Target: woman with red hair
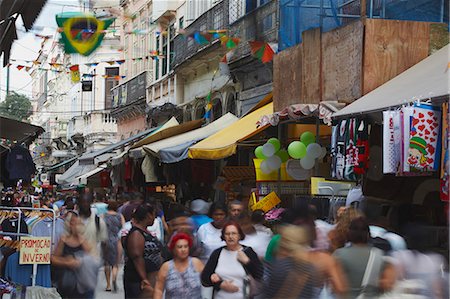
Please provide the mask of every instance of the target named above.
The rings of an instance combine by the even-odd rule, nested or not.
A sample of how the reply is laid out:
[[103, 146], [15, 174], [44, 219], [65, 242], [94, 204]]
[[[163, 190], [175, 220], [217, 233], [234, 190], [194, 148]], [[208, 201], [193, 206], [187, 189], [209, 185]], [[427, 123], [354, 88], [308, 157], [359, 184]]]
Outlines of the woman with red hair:
[[164, 263], [158, 273], [154, 293], [154, 299], [162, 299], [165, 290], [165, 299], [192, 299], [201, 298], [201, 285], [200, 274], [203, 270], [204, 266], [202, 262], [198, 259], [189, 255], [193, 242], [191, 236], [185, 233], [180, 232], [175, 234], [172, 238], [169, 244], [169, 248], [173, 255], [173, 259]]

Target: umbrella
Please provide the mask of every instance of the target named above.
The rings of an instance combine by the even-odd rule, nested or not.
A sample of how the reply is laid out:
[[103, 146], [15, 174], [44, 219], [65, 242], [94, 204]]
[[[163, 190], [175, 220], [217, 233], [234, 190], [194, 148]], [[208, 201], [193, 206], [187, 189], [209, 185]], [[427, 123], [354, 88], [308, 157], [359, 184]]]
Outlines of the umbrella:
[[251, 49], [252, 55], [259, 59], [264, 63], [265, 63], [269, 62], [273, 60], [274, 52], [272, 48], [268, 43], [259, 41], [249, 41], [249, 42]]

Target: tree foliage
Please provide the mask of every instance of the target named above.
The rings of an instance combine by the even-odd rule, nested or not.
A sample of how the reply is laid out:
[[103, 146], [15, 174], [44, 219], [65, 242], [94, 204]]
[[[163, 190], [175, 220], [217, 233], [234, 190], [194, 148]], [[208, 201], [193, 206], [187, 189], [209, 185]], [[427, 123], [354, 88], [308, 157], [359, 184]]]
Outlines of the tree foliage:
[[32, 106], [30, 101], [25, 95], [19, 94], [15, 92], [11, 92], [4, 101], [0, 103], [0, 115], [6, 117], [11, 118], [22, 121], [27, 119], [32, 113]]

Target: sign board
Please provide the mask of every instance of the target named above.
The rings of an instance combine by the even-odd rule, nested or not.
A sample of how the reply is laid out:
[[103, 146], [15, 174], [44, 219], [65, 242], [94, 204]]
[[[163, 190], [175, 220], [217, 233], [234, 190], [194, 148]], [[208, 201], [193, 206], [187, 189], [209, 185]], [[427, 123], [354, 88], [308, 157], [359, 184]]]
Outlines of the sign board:
[[130, 103], [146, 97], [146, 72], [145, 72], [127, 82], [127, 103]]
[[111, 93], [113, 100], [113, 106], [114, 108], [134, 102], [140, 99], [146, 99], [146, 92], [147, 74], [148, 73], [144, 72], [139, 75], [126, 82], [111, 89]]
[[269, 211], [281, 202], [280, 198], [278, 197], [274, 191], [270, 193], [262, 199], [257, 202], [251, 206], [252, 211], [259, 210], [263, 210], [265, 213]]
[[51, 237], [20, 237], [20, 255], [19, 264], [50, 264], [51, 242]]

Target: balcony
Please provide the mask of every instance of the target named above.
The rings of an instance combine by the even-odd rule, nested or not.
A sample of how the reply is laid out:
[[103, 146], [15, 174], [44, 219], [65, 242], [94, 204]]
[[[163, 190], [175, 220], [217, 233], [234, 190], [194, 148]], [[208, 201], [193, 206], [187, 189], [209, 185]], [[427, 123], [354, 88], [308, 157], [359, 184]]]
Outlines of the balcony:
[[117, 123], [115, 119], [111, 115], [111, 113], [106, 111], [102, 112], [93, 112], [89, 114], [84, 116], [84, 127], [83, 136], [93, 136], [99, 134], [99, 135], [106, 134], [111, 134], [109, 133], [115, 134], [117, 131]]
[[229, 1], [233, 0], [223, 0], [204, 13], [185, 29], [186, 31], [186, 35], [182, 35], [180, 34], [175, 37], [173, 43], [174, 44], [173, 49], [174, 54], [171, 64], [171, 69], [178, 67], [199, 52], [209, 49], [214, 46], [217, 46], [217, 42], [212, 41], [206, 45], [201, 45], [191, 38], [187, 38], [187, 36], [197, 31], [218, 30], [229, 29]]
[[248, 42], [253, 40], [277, 43], [278, 41], [278, 29], [279, 23], [278, 4], [279, 0], [273, 0], [263, 5], [248, 13], [230, 25], [230, 32], [231, 36], [239, 37], [241, 41], [236, 49], [231, 61], [232, 62], [244, 57], [250, 55], [251, 51]]

